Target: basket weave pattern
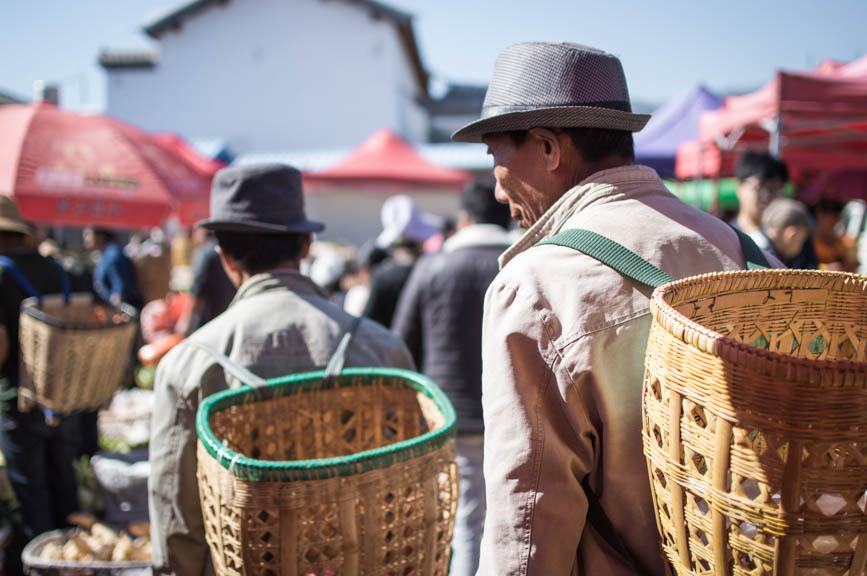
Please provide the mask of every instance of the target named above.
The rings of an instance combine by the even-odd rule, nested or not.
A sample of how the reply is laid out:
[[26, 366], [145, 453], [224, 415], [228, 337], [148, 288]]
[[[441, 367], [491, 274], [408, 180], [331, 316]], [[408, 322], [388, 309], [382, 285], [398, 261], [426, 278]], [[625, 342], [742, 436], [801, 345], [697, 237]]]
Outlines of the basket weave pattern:
[[95, 409], [108, 402], [122, 383], [128, 367], [136, 330], [133, 313], [95, 302], [89, 294], [74, 294], [67, 305], [59, 295], [45, 296], [40, 307], [34, 297], [23, 302], [19, 325], [21, 360], [19, 392], [19, 403], [24, 410], [30, 408], [34, 403], [58, 413], [68, 413], [80, 410]]
[[867, 557], [867, 351], [867, 279], [851, 274], [798, 271], [760, 271], [706, 275], [669, 284], [655, 292], [650, 305], [654, 319], [648, 343], [644, 389], [644, 443], [664, 555], [679, 575], [862, 575]]
[[[418, 448], [394, 454], [388, 463], [377, 457], [347, 463], [342, 457], [380, 450], [387, 456], [388, 445], [415, 438], [444, 426], [445, 419], [431, 400], [391, 376], [343, 376], [341, 388], [301, 390], [262, 401], [246, 401], [214, 411], [209, 422], [215, 438], [224, 440], [225, 451], [216, 458], [201, 441], [198, 450], [200, 492], [207, 538], [218, 575], [396, 574], [447, 574], [457, 497], [457, 476], [452, 431], [433, 449]], [[266, 461], [258, 463], [230, 455], [237, 454]], [[280, 463], [294, 462], [300, 466], [285, 468]], [[267, 463], [279, 464], [269, 470]]]

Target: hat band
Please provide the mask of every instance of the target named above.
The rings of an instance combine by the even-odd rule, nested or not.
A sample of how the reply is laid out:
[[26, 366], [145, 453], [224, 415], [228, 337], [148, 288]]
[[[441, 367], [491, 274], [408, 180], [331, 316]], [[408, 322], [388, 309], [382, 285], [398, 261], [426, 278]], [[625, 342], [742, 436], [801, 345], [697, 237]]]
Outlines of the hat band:
[[549, 108], [560, 108], [564, 107], [581, 108], [606, 108], [628, 113], [632, 112], [630, 103], [627, 101], [595, 101], [576, 103], [572, 102], [560, 104], [554, 103], [544, 103], [525, 105], [493, 105], [483, 106], [481, 115], [482, 119], [511, 113], [532, 111]]

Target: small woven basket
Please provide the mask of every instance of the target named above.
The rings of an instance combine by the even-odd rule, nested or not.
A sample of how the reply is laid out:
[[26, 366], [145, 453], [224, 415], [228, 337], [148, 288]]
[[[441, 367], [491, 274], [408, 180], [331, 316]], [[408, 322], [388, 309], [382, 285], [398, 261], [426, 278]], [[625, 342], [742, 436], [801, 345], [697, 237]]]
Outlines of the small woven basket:
[[275, 380], [265, 387], [225, 391], [206, 399], [197, 414], [199, 487], [207, 539], [218, 575], [308, 576], [343, 575], [447, 575], [457, 500], [457, 472], [454, 447], [455, 413], [447, 398], [429, 379], [407, 370], [372, 369], [346, 369], [339, 377], [323, 380], [324, 372], [313, 372]]
[[137, 561], [113, 562], [107, 561], [70, 561], [46, 559], [41, 557], [44, 548], [51, 543], [61, 546], [77, 531], [73, 529], [47, 531], [29, 542], [22, 551], [22, 561], [25, 573], [32, 576], [152, 576], [151, 562]]
[[716, 273], [671, 283], [655, 291], [651, 301], [653, 321], [648, 344], [644, 388], [644, 443], [664, 556], [679, 575], [862, 575], [867, 557], [867, 361], [867, 278], [850, 274], [791, 270]]
[[130, 360], [136, 331], [135, 310], [125, 305], [115, 307], [97, 302], [88, 294], [73, 294], [67, 304], [61, 295], [44, 296], [40, 305], [37, 298], [30, 298], [22, 302], [19, 329], [21, 366], [19, 380], [19, 405], [22, 410], [29, 410], [35, 403], [58, 414], [98, 408], [107, 402], [123, 382]]

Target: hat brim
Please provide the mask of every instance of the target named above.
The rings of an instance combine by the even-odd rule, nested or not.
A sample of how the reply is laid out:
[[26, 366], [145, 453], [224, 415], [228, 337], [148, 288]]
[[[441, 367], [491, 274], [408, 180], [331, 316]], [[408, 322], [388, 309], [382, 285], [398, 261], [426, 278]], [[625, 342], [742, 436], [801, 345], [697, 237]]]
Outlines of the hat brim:
[[308, 220], [287, 226], [256, 222], [211, 219], [198, 222], [196, 226], [205, 230], [273, 234], [290, 234], [295, 233], [299, 234], [306, 233], [320, 232], [325, 229], [325, 225], [321, 223]]
[[26, 235], [32, 235], [32, 230], [28, 224], [20, 220], [9, 218], [0, 218], [0, 231], [18, 233]]
[[608, 108], [580, 106], [558, 106], [511, 112], [485, 117], [470, 123], [456, 131], [450, 138], [455, 142], [481, 143], [483, 135], [516, 130], [526, 130], [536, 127], [569, 128], [585, 127], [636, 132], [642, 130], [651, 117], [647, 114], [636, 114]]

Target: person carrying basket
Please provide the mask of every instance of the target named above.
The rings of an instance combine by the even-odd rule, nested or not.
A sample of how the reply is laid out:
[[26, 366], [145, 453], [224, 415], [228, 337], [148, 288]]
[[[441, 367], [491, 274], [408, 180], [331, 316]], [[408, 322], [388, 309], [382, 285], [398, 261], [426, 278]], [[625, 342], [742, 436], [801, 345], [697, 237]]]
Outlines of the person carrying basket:
[[0, 440], [9, 478], [20, 507], [21, 528], [19, 552], [25, 542], [47, 531], [67, 526], [67, 515], [78, 510], [77, 486], [73, 462], [78, 454], [80, 438], [77, 415], [61, 416], [34, 406], [30, 411], [20, 411], [18, 397], [20, 362], [19, 321], [22, 301], [33, 296], [65, 292], [65, 273], [54, 259], [41, 256], [30, 241], [31, 230], [20, 215], [17, 205], [8, 196], [0, 195], [0, 414]]
[[410, 354], [397, 336], [370, 320], [358, 320], [328, 301], [316, 285], [299, 271], [300, 262], [308, 253], [313, 233], [325, 229], [323, 224], [309, 220], [305, 215], [300, 171], [287, 166], [266, 164], [225, 168], [216, 174], [212, 186], [210, 219], [199, 225], [215, 232], [222, 265], [238, 290], [229, 308], [176, 347], [160, 363], [156, 377], [150, 453], [149, 499], [154, 573], [197, 576], [210, 570], [211, 560], [207, 545], [196, 476], [196, 412], [203, 399], [221, 390], [241, 385], [220, 367], [217, 355], [223, 356], [264, 379], [319, 369], [326, 365], [346, 333], [354, 329], [352, 344], [346, 352], [345, 366], [385, 366], [414, 369]]
[[483, 335], [484, 464], [487, 506], [479, 572], [481, 576], [596, 574], [619, 576], [629, 574], [662, 575], [663, 569], [641, 435], [641, 414], [643, 363], [650, 324], [649, 299], [652, 288], [606, 263], [647, 262], [676, 278], [745, 267], [739, 234], [725, 223], [684, 203], [670, 193], [653, 169], [635, 165], [632, 133], [642, 129], [650, 117], [632, 112], [623, 68], [616, 56], [583, 45], [535, 42], [512, 45], [499, 54], [480, 118], [455, 132], [454, 141], [484, 142], [493, 158], [497, 200], [510, 205], [512, 216], [527, 233], [500, 257], [500, 271], [486, 295]]

